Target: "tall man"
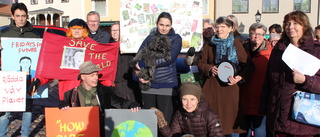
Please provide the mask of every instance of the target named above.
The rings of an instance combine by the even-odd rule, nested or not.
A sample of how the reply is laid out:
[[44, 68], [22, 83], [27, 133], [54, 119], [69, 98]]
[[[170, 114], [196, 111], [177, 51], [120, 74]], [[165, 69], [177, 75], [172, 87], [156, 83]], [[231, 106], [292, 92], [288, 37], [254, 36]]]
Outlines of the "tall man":
[[100, 23], [100, 16], [98, 12], [94, 11], [90, 11], [87, 15], [87, 23], [89, 30], [89, 37], [94, 40], [98, 42], [99, 43], [109, 43], [110, 35], [109, 33], [103, 30], [99, 27]]
[[[33, 30], [33, 26], [27, 21], [28, 17], [28, 10], [25, 4], [23, 3], [13, 3], [11, 9], [11, 13], [12, 13], [11, 17], [13, 20], [8, 29], [3, 32], [0, 33], [0, 37], [10, 37], [29, 38], [39, 38], [39, 34], [38, 36]], [[32, 99], [27, 99], [26, 102], [26, 110], [27, 111], [23, 112], [22, 125], [21, 132], [20, 132], [22, 137], [28, 137], [30, 133], [30, 128], [32, 116]], [[6, 112], [6, 114], [0, 117], [0, 137], [6, 137], [6, 134], [8, 130], [8, 128], [10, 112]]]

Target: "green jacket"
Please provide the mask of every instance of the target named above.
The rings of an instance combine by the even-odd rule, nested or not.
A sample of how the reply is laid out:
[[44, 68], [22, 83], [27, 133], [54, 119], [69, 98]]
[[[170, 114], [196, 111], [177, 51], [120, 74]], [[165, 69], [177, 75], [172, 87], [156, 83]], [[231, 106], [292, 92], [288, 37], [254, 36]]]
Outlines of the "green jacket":
[[10, 24], [9, 28], [4, 30], [0, 32], [0, 37], [11, 37], [28, 38], [40, 38], [40, 37], [34, 30], [33, 32], [33, 27], [31, 23], [27, 21], [26, 25], [20, 28], [17, 27], [14, 22]]

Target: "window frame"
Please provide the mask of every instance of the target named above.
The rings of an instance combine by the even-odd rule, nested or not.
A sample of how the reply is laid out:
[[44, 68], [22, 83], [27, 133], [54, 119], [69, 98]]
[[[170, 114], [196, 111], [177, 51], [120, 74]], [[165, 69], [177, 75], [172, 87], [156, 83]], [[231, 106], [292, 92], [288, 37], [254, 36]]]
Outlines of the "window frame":
[[30, 0], [30, 4], [33, 5], [38, 5], [38, 0]]
[[279, 0], [275, 0], [277, 1], [277, 4], [275, 6], [277, 6], [277, 11], [274, 11], [270, 10], [271, 9], [273, 8], [270, 8], [269, 9], [269, 11], [266, 11], [264, 7], [265, 6], [267, 5], [263, 3], [265, 2], [263, 1], [269, 1], [270, 4], [269, 5], [270, 7], [274, 6], [272, 5], [271, 6], [271, 1], [274, 1], [272, 0], [262, 0], [262, 13], [279, 13]]
[[46, 0], [46, 4], [53, 4], [54, 1], [52, 0]]
[[[232, 14], [243, 13], [249, 13], [249, 0], [232, 0]], [[246, 6], [246, 11], [240, 11], [242, 10], [238, 11], [234, 11], [234, 6], [235, 8], [234, 1], [239, 1], [240, 3], [240, 5], [236, 5], [240, 7], [238, 8], [241, 9], [241, 7]], [[248, 3], [246, 5], [242, 5], [241, 1], [245, 1]]]
[[[311, 2], [313, 1], [309, 0], [299, 0], [301, 1], [300, 4], [300, 9], [296, 9], [296, 0], [292, 1], [294, 2], [293, 5], [294, 5], [293, 9], [295, 10], [299, 10], [304, 12], [307, 13], [311, 13]], [[308, 10], [309, 11], [306, 11], [302, 10], [303, 4], [301, 4], [305, 1], [309, 1]]]
[[63, 16], [61, 17], [62, 23], [62, 27], [67, 28], [68, 25], [70, 21], [70, 16]]
[[69, 3], [69, 0], [61, 0], [61, 3]]
[[[92, 0], [92, 10], [97, 11], [100, 15], [100, 17], [108, 17], [109, 16], [108, 7], [109, 3], [108, 0]], [[103, 10], [105, 10], [105, 16], [104, 13], [100, 12], [100, 10], [97, 10], [96, 5], [97, 1], [98, 3], [100, 1], [105, 1], [105, 7], [107, 7]]]
[[[209, 10], [210, 6], [209, 8], [210, 2], [209, 0], [202, 0], [202, 4], [203, 10], [202, 14], [205, 15], [209, 15]], [[205, 6], [205, 4], [206, 4], [206, 5]]]

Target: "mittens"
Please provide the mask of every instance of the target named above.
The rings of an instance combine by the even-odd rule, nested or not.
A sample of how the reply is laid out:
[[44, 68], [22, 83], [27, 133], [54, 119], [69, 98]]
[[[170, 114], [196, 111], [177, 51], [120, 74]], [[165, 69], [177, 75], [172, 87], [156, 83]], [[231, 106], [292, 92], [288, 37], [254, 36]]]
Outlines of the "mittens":
[[187, 52], [188, 57], [189, 56], [193, 56], [195, 53], [195, 48], [194, 47], [190, 47], [188, 51]]
[[167, 122], [164, 117], [163, 113], [161, 111], [154, 107], [152, 107], [149, 109], [155, 110], [155, 114], [157, 115], [157, 119], [159, 128], [163, 128], [163, 127], [167, 126]]

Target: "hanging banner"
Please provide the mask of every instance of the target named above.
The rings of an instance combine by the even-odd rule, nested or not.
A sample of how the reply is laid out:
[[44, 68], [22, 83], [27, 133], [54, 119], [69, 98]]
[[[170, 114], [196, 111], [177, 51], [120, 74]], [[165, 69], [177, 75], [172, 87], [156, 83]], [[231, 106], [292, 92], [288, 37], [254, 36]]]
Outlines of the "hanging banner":
[[3, 71], [0, 71], [0, 80], [1, 78], [0, 87], [0, 100], [1, 98], [0, 107], [0, 112], [4, 112], [21, 111], [25, 111], [26, 101], [26, 72]]
[[159, 1], [141, 0], [121, 0], [120, 11], [120, 23], [121, 36], [122, 40], [120, 46], [121, 53], [136, 53], [143, 41], [148, 35], [156, 30], [156, 24], [158, 16], [161, 12], [169, 12], [172, 17], [172, 26], [177, 34], [179, 34], [182, 38], [182, 48], [181, 52], [186, 52], [189, 47], [195, 47], [198, 52], [202, 47], [202, 0], [163, 0]]
[[69, 110], [60, 110], [57, 108], [45, 108], [46, 131], [46, 136], [49, 137], [99, 137], [100, 135], [99, 118], [99, 108], [97, 107], [70, 107]]
[[119, 47], [119, 43], [100, 44], [88, 37], [82, 40], [75, 40], [62, 36], [51, 33], [45, 32], [42, 44], [43, 45], [40, 52], [38, 64], [37, 68], [36, 77], [43, 78], [51, 79], [68, 80], [76, 80], [79, 73], [79, 66], [84, 62], [90, 60], [99, 68], [102, 69], [99, 73], [102, 76], [98, 80], [103, 80], [114, 81], [116, 73], [118, 57]]
[[155, 113], [155, 110], [140, 110], [137, 112], [133, 112], [132, 113], [130, 109], [106, 109], [105, 112], [106, 116], [105, 121], [105, 132], [107, 137], [125, 137], [129, 136], [140, 137], [157, 137], [157, 117]]

